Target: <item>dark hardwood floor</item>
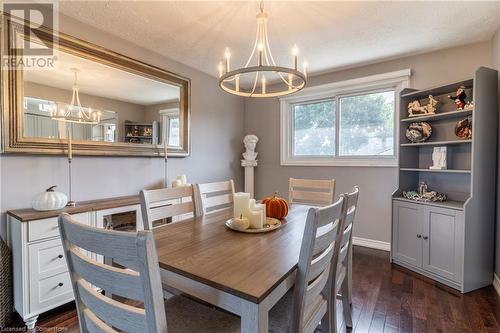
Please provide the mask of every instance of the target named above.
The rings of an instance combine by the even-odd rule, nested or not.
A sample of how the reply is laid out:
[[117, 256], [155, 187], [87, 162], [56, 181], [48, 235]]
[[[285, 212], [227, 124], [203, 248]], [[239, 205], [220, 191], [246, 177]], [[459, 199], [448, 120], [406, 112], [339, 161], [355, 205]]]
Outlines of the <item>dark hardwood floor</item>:
[[[388, 252], [379, 251], [355, 246], [354, 253], [353, 286], [353, 332], [475, 332], [500, 332], [500, 298], [491, 286], [463, 295], [438, 285], [415, 274], [390, 264]], [[58, 332], [78, 332], [78, 323], [75, 309], [73, 304], [68, 304], [40, 317], [37, 324], [39, 331]], [[13, 326], [22, 327], [22, 321], [18, 317]]]

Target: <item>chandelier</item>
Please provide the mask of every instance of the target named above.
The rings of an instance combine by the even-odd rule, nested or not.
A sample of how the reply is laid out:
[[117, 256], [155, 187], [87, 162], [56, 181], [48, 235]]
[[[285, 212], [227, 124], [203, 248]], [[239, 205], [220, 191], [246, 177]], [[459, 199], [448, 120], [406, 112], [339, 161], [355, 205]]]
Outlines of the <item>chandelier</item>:
[[79, 96], [79, 88], [77, 82], [78, 74], [81, 70], [74, 68], [69, 69], [74, 73], [74, 83], [72, 87], [72, 96], [71, 101], [69, 105], [62, 106], [58, 106], [51, 111], [51, 118], [55, 120], [66, 122], [78, 123], [85, 124], [97, 124], [100, 122], [101, 112], [93, 110], [90, 108], [86, 108], [82, 107]]
[[[257, 33], [255, 42], [251, 53], [244, 67], [232, 70], [230, 68], [231, 53], [227, 47], [224, 54], [224, 62], [220, 62], [218, 67], [219, 75], [219, 86], [225, 91], [232, 94], [245, 97], [257, 97], [257, 98], [282, 96], [294, 93], [302, 89], [306, 84], [307, 75], [306, 71], [307, 67], [307, 63], [303, 64], [302, 72], [298, 70], [298, 49], [296, 45], [292, 48], [292, 67], [277, 66], [270, 48], [267, 30], [268, 15], [264, 11], [264, 5], [262, 0], [260, 6], [260, 11], [257, 15]], [[271, 81], [271, 85], [267, 84]]]

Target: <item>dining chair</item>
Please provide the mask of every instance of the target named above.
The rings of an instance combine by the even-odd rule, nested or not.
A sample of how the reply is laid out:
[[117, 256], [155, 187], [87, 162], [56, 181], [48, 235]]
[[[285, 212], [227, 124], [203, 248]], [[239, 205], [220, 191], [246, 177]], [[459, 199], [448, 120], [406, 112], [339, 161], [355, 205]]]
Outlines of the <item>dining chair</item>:
[[[343, 313], [346, 326], [352, 328], [352, 311], [351, 313], [352, 295], [352, 237], [353, 225], [359, 193], [359, 188], [355, 185], [353, 192], [347, 193], [341, 195], [345, 201], [344, 210], [342, 218], [342, 226], [340, 239], [338, 243], [339, 248], [337, 252], [337, 258], [334, 257], [333, 274], [335, 277], [332, 298], [341, 300], [343, 308]], [[336, 315], [336, 309], [331, 309], [331, 315], [333, 319]]]
[[[353, 191], [345, 194], [346, 198], [347, 215], [349, 215], [351, 220], [351, 224], [355, 223], [354, 222], [355, 214], [357, 209], [357, 205], [359, 194], [359, 187], [354, 185]], [[348, 290], [347, 295], [348, 303], [352, 306], [352, 259], [353, 255], [352, 248], [353, 245], [352, 240], [353, 233], [351, 230], [350, 237], [348, 253], [347, 277], [348, 281]]]
[[289, 203], [291, 204], [295, 203], [321, 207], [322, 206], [330, 205], [334, 202], [335, 188], [335, 179], [327, 180], [301, 179], [289, 178]]
[[[162, 289], [159, 267], [153, 235], [151, 231], [128, 232], [100, 229], [80, 224], [64, 212], [58, 220], [62, 241], [74, 293], [81, 332], [149, 332], [153, 333], [230, 332], [239, 332], [240, 328], [239, 318], [192, 301], [182, 296], [175, 296], [164, 302], [162, 293], [157, 291]], [[95, 253], [132, 263], [135, 268], [134, 270], [115, 267], [100, 263], [83, 253], [80, 248]], [[101, 293], [98, 288], [109, 290], [121, 299], [112, 299]]]
[[[153, 230], [156, 226], [154, 221], [165, 220], [171, 218], [173, 221], [180, 220], [196, 216], [194, 203], [193, 190], [193, 185], [173, 188], [166, 188], [151, 190], [142, 190], [140, 193], [140, 197], [142, 217], [144, 230]], [[163, 223], [158, 226], [164, 225]]]
[[230, 209], [232, 209], [234, 190], [234, 184], [233, 180], [227, 180], [229, 181], [216, 182], [201, 184], [194, 184], [195, 198], [195, 202], [196, 212], [198, 216], [210, 214]]
[[319, 325], [321, 325], [321, 333], [327, 333], [335, 332], [335, 324], [330, 315], [336, 308], [335, 298], [331, 297], [335, 294], [331, 291], [333, 275], [332, 264], [338, 256], [336, 252], [340, 249], [337, 241], [341, 233], [345, 199], [342, 197], [333, 204], [322, 208], [309, 208], [300, 253], [294, 288], [285, 295], [271, 310], [269, 316], [269, 327], [271, 332], [276, 333], [280, 332], [305, 333], [314, 332]]

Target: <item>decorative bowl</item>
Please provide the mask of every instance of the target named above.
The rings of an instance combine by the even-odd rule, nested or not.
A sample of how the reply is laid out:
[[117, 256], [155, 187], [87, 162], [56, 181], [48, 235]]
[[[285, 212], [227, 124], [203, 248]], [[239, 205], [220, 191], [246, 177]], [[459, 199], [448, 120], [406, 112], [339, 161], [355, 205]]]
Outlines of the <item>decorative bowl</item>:
[[428, 140], [430, 137], [432, 133], [432, 128], [430, 124], [426, 122], [414, 122], [409, 125], [406, 131], [406, 136], [408, 140], [414, 143], [424, 142]]

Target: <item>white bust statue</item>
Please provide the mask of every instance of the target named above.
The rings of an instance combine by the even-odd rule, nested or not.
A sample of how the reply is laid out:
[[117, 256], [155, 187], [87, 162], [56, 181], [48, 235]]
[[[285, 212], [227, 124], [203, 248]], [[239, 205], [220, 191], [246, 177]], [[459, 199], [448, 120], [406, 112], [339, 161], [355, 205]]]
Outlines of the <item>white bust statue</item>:
[[252, 161], [256, 160], [258, 153], [255, 152], [256, 145], [258, 141], [258, 137], [252, 134], [245, 136], [243, 141], [246, 149], [246, 151], [242, 154], [244, 159], [248, 161]]

